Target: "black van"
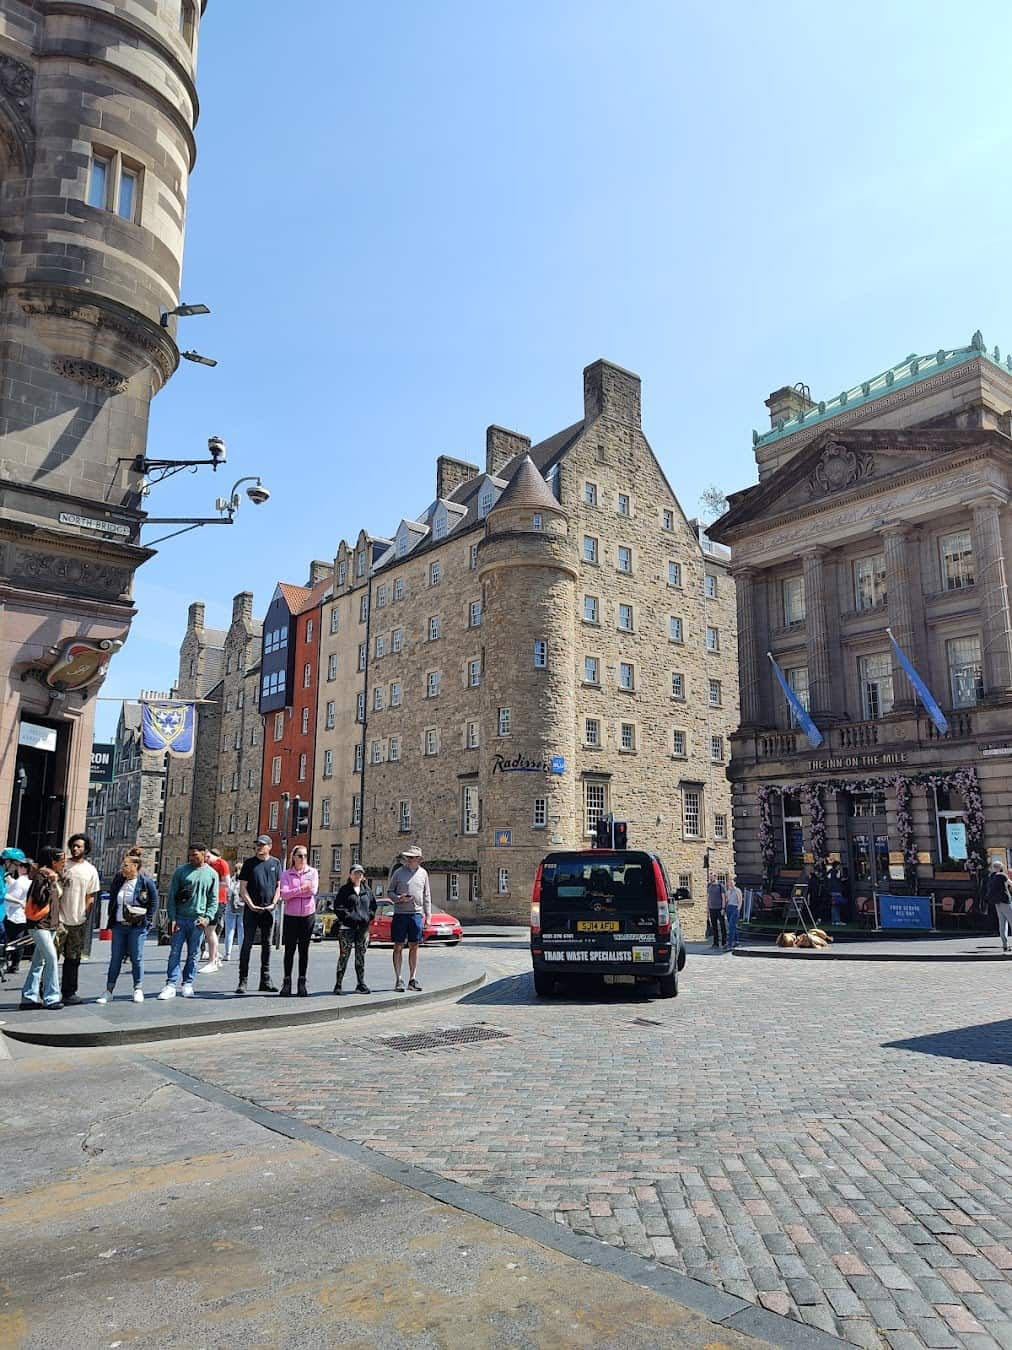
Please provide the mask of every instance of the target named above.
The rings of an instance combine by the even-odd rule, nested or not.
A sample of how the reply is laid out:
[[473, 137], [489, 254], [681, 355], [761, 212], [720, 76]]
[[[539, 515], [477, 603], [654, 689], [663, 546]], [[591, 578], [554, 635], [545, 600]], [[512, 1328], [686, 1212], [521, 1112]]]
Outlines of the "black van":
[[593, 850], [549, 853], [538, 866], [532, 895], [530, 928], [535, 990], [540, 997], [554, 993], [558, 977], [599, 976], [607, 983], [657, 983], [661, 997], [675, 997], [678, 992], [678, 974], [687, 959], [677, 911], [677, 899], [670, 886], [661, 860], [654, 852]]

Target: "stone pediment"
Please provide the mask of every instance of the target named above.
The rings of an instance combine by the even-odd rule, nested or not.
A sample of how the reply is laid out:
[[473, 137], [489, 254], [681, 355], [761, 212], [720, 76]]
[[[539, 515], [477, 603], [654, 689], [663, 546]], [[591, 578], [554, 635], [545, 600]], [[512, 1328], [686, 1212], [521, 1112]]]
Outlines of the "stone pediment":
[[843, 435], [828, 432], [760, 484], [733, 498], [731, 509], [708, 532], [711, 537], [728, 543], [740, 526], [805, 513], [819, 507], [832, 498], [846, 499], [880, 482], [884, 484], [922, 468], [938, 469], [939, 462], [977, 447], [997, 450], [1006, 457], [1012, 454], [1012, 442], [999, 433], [990, 430], [926, 429], [918, 430], [870, 430], [849, 432]]

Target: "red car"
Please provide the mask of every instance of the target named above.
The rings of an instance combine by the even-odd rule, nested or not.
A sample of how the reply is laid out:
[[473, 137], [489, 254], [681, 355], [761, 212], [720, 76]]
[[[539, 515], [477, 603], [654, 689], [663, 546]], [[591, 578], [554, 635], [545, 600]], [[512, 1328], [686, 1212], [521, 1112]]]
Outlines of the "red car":
[[[462, 939], [462, 927], [458, 919], [451, 915], [434, 909], [423, 929], [423, 943], [444, 942], [448, 945], [457, 945]], [[391, 919], [393, 912], [393, 903], [385, 898], [377, 901], [377, 913], [370, 924], [369, 933], [370, 943], [391, 943]]]

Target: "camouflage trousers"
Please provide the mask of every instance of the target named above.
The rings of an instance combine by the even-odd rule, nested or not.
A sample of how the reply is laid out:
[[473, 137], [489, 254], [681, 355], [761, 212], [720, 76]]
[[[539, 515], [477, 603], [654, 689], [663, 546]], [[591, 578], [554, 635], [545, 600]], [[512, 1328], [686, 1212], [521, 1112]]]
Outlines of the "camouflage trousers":
[[338, 931], [339, 951], [335, 982], [338, 987], [342, 983], [353, 946], [355, 954], [355, 970], [357, 979], [360, 984], [365, 983], [365, 957], [369, 942], [369, 932], [367, 923], [350, 928], [343, 926]]

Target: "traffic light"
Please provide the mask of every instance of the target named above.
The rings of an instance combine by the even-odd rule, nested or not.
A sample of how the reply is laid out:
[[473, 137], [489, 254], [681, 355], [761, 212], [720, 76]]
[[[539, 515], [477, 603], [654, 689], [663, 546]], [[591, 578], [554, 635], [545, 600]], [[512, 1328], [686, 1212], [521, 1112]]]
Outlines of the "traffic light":
[[601, 818], [596, 822], [595, 831], [595, 847], [599, 849], [611, 849], [611, 821], [607, 818]]
[[308, 835], [310, 819], [310, 802], [302, 801], [300, 797], [296, 796], [293, 803], [293, 836]]
[[615, 821], [613, 825], [613, 847], [617, 850], [626, 850], [628, 847], [628, 831], [627, 822], [623, 821]]

